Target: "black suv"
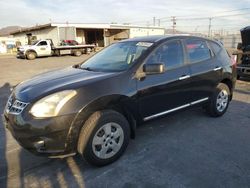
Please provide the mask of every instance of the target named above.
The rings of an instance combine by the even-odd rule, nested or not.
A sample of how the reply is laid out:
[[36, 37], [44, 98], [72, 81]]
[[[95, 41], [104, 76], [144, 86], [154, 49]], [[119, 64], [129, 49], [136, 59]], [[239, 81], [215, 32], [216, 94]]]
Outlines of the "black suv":
[[81, 64], [37, 76], [16, 86], [9, 98], [4, 113], [3, 118], [6, 126], [19, 143], [25, 148], [37, 154], [53, 157], [60, 157], [72, 155], [78, 153], [91, 163], [99, 166], [108, 164], [118, 159], [126, 149], [130, 138], [135, 137], [135, 128], [141, 123], [193, 105], [202, 105], [212, 117], [217, 117], [223, 115], [227, 109], [231, 99], [236, 79], [236, 71], [235, 66], [227, 52], [219, 42], [203, 38], [190, 36], [152, 36], [130, 39], [116, 43], [104, 49]]

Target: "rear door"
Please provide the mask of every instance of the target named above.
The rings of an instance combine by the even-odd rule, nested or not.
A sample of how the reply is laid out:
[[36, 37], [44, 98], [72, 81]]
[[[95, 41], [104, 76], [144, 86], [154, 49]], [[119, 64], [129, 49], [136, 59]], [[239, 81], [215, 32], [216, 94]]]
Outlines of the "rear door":
[[149, 55], [145, 63], [148, 64], [161, 63], [165, 64], [166, 68], [166, 72], [162, 74], [146, 75], [144, 79], [138, 80], [137, 84], [138, 92], [138, 99], [141, 113], [145, 121], [155, 117], [165, 114], [177, 108], [182, 108], [190, 102], [190, 78], [189, 80], [190, 71], [188, 65], [185, 61], [184, 51], [182, 43], [180, 40], [173, 40], [164, 43], [161, 45]]
[[191, 78], [192, 86], [191, 84], [192, 94], [192, 100], [195, 101], [203, 100], [207, 100], [220, 80], [221, 80], [222, 72], [222, 67], [221, 63], [216, 56], [209, 45], [209, 43], [204, 39], [194, 38], [190, 38], [185, 40], [185, 45], [187, 54], [189, 61], [191, 74]]
[[37, 55], [40, 56], [47, 56], [51, 55], [51, 48], [50, 44], [46, 41], [40, 41], [36, 46]]

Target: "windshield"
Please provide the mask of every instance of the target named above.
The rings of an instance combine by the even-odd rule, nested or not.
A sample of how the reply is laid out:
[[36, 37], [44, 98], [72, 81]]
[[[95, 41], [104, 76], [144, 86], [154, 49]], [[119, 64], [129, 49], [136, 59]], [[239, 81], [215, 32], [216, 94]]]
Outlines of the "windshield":
[[134, 62], [144, 53], [146, 49], [152, 45], [152, 43], [140, 42], [131, 41], [129, 42], [122, 42], [116, 43], [104, 49], [86, 61], [81, 65], [81, 68], [93, 71], [116, 72], [118, 72], [126, 70], [133, 65]]

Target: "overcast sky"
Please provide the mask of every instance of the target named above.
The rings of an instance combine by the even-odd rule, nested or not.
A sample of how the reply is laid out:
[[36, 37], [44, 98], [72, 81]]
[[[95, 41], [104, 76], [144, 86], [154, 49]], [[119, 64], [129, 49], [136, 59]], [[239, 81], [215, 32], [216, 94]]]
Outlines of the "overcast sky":
[[[152, 17], [160, 18], [174, 16], [189, 16], [196, 17], [213, 16], [227, 14], [240, 14], [249, 12], [248, 15], [235, 16], [221, 19], [215, 24], [224, 24], [225, 20], [232, 24], [242, 25], [243, 26], [247, 24], [250, 25], [250, 9], [231, 12], [224, 12], [232, 10], [246, 8], [250, 7], [250, 0], [231, 1], [227, 0], [212, 0], [208, 1], [190, 0], [189, 1], [183, 0], [133, 0], [92, 0], [88, 1], [84, 0], [13, 0], [9, 1], [5, 0], [0, 0], [0, 27], [11, 26], [9, 25], [28, 26], [52, 22], [66, 22], [66, 21], [74, 23], [107, 23], [116, 22], [120, 23], [131, 22], [134, 24], [146, 24], [147, 20], [152, 25]], [[172, 25], [166, 19], [164, 23], [162, 19], [162, 25], [165, 26]], [[185, 23], [181, 23], [182, 26], [186, 25]]]

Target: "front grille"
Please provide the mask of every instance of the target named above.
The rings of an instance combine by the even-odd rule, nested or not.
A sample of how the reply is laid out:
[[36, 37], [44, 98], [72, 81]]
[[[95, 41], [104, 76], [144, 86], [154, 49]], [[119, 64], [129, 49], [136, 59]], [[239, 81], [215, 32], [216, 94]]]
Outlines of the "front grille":
[[29, 103], [22, 102], [18, 100], [15, 100], [12, 95], [11, 95], [8, 100], [6, 106], [6, 111], [7, 113], [17, 115], [21, 113], [25, 108], [28, 104]]

